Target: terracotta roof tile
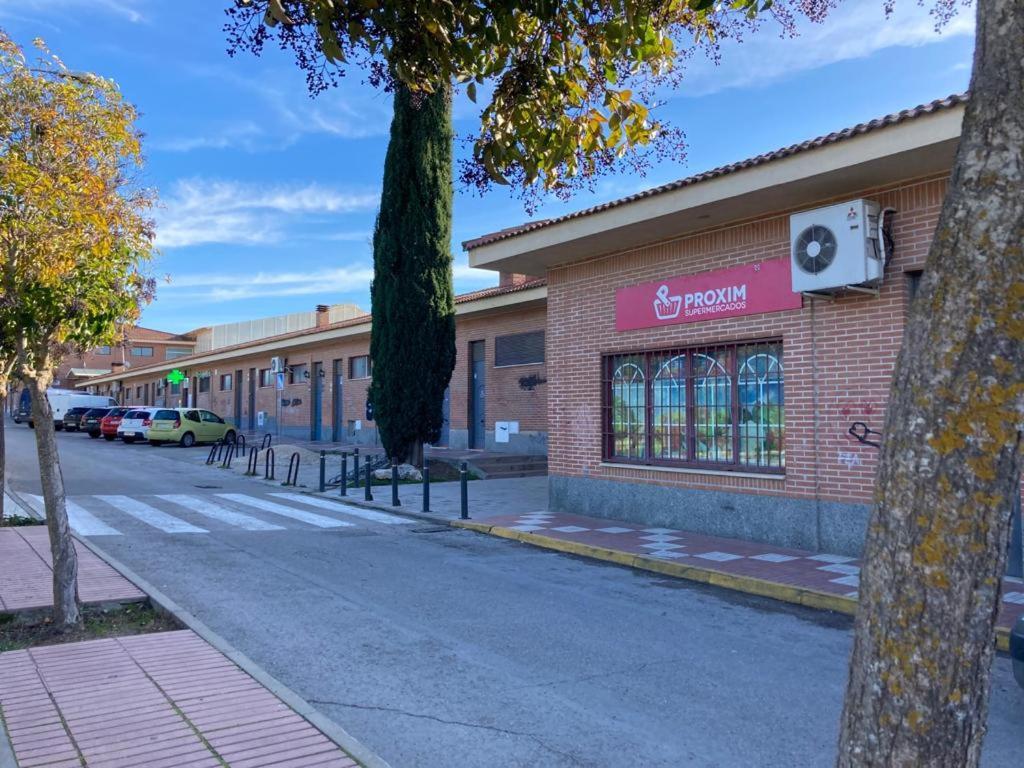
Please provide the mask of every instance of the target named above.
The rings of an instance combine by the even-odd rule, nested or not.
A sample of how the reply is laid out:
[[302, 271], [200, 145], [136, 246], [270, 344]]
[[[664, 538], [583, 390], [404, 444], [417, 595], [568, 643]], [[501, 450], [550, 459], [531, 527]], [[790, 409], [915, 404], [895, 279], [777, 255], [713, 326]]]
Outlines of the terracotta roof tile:
[[831, 133], [710, 170], [625, 197], [557, 217], [528, 222], [462, 242], [464, 250], [471, 250], [493, 243], [511, 238], [565, 221], [590, 215], [636, 201], [758, 166], [799, 153], [838, 142], [966, 103], [967, 93], [956, 94]]

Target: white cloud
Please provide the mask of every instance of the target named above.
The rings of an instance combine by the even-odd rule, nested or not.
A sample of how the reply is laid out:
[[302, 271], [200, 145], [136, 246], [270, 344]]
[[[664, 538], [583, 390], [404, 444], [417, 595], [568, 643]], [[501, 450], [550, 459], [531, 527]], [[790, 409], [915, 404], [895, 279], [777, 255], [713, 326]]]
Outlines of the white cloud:
[[319, 214], [337, 214], [373, 210], [379, 203], [379, 194], [375, 191], [359, 191], [345, 190], [316, 183], [298, 184], [259, 184], [220, 180], [191, 179], [178, 181], [163, 202], [163, 206], [157, 217], [157, 246], [164, 248], [183, 247], [206, 243], [235, 244], [251, 244], [280, 242], [289, 226], [302, 225], [309, 216]]
[[343, 79], [339, 85], [313, 98], [308, 95], [304, 83], [293, 67], [285, 68], [286, 75], [265, 74], [259, 78], [240, 75], [226, 64], [216, 67], [193, 65], [185, 66], [185, 72], [199, 78], [219, 81], [232, 90], [251, 94], [259, 103], [260, 120], [230, 121], [203, 129], [196, 134], [152, 139], [148, 146], [164, 151], [185, 152], [205, 148], [231, 148], [251, 152], [286, 149], [307, 135], [329, 135], [344, 139], [358, 139], [387, 135], [390, 127], [391, 113], [391, 96], [349, 79]]
[[730, 88], [751, 87], [782, 79], [802, 71], [812, 70], [838, 62], [865, 58], [883, 49], [902, 46], [913, 47], [931, 44], [954, 37], [974, 35], [973, 9], [964, 8], [938, 33], [935, 29], [935, 19], [928, 13], [929, 2], [924, 8], [911, 0], [897, 2], [893, 14], [886, 19], [882, 0], [858, 0], [840, 4], [820, 25], [804, 21], [799, 26], [799, 37], [783, 38], [773, 34], [770, 24], [739, 42], [730, 40], [722, 43], [720, 65], [698, 56], [687, 65], [687, 73], [679, 93], [688, 96], [702, 96]]
[[[355, 264], [348, 266], [297, 271], [246, 273], [195, 273], [172, 276], [169, 284], [159, 287], [160, 297], [164, 306], [173, 302], [190, 303], [235, 301], [248, 299], [364, 292], [368, 293], [373, 276], [372, 266]], [[466, 265], [455, 265], [454, 276], [457, 281], [475, 283], [474, 287], [496, 284], [497, 276], [495, 272], [470, 268]]]

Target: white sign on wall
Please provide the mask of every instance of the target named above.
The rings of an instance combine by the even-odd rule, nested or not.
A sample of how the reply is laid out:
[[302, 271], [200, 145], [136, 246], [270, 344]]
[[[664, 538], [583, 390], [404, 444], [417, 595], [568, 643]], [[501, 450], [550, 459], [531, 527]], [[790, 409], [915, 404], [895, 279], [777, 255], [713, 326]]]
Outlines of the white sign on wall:
[[256, 413], [257, 419], [257, 426], [263, 427], [265, 422], [265, 412], [261, 411]]
[[495, 443], [508, 443], [510, 431], [509, 424], [511, 423], [504, 421], [495, 422]]

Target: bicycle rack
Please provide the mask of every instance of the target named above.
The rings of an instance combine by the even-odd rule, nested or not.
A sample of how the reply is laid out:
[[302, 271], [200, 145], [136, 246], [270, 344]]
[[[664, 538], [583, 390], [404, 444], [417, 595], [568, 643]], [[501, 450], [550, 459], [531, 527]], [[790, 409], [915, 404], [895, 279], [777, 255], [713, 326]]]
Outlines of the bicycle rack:
[[210, 452], [205, 463], [208, 465], [212, 465], [217, 461], [218, 457], [217, 455], [220, 444], [220, 440], [211, 446]]
[[265, 449], [270, 447], [272, 441], [272, 437], [271, 433], [266, 433], [262, 439], [261, 446], [261, 450]]
[[[300, 455], [298, 452], [294, 452], [289, 460], [288, 475], [284, 485], [288, 485], [297, 486], [298, 475], [299, 471]], [[294, 480], [293, 477], [293, 468], [294, 470]]]
[[247, 446], [246, 443], [246, 439], [244, 435], [240, 433], [236, 433], [236, 445], [241, 446], [237, 449], [239, 453], [244, 454]]
[[275, 480], [275, 460], [274, 449], [270, 447], [266, 448], [265, 461], [265, 479], [270, 480]]
[[232, 459], [235, 453], [235, 443], [229, 443], [225, 452], [223, 460], [220, 467], [230, 469]]
[[246, 476], [255, 476], [257, 473], [259, 450], [256, 446], [251, 446], [249, 452], [246, 474]]

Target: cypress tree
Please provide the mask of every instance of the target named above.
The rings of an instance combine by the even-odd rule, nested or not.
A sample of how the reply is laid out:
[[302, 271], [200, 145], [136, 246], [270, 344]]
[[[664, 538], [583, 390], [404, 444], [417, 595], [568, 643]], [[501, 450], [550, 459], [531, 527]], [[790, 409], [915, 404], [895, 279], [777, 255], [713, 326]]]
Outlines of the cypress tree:
[[453, 202], [451, 96], [450, 88], [431, 94], [414, 94], [396, 83], [389, 147], [386, 156], [380, 209], [377, 216], [373, 240], [374, 278], [371, 287], [372, 315], [371, 355], [373, 370], [369, 396], [374, 408], [374, 418], [384, 447], [391, 460], [420, 462], [422, 445], [438, 441], [443, 421], [442, 402], [455, 362], [455, 325], [450, 240]]

